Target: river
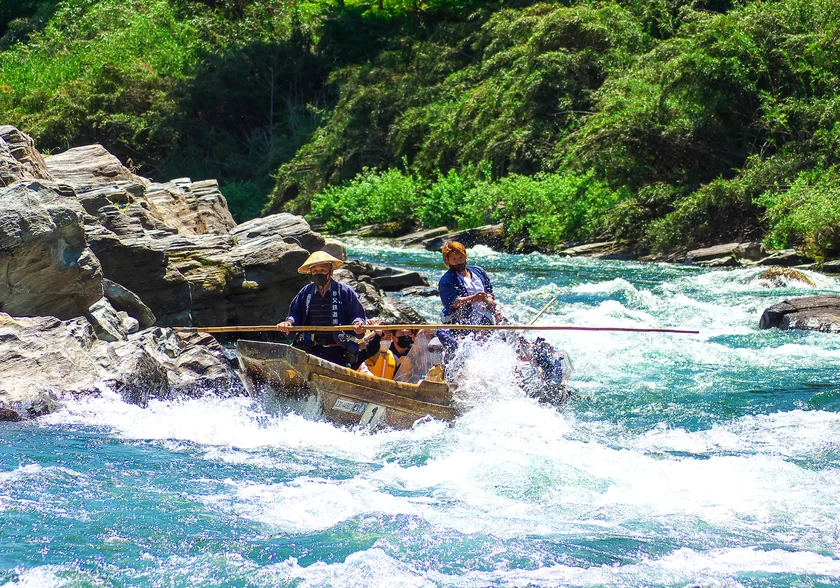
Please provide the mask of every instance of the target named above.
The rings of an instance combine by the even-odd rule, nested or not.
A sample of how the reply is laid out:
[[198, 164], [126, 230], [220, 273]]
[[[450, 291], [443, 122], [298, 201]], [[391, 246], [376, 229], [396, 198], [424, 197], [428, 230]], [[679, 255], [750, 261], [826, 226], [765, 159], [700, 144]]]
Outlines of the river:
[[[515, 386], [513, 353], [500, 342], [476, 349], [468, 361], [459, 392], [471, 408], [451, 426], [429, 420], [410, 430], [369, 434], [270, 410], [247, 398], [216, 396], [153, 402], [145, 409], [126, 404], [113, 395], [69, 401], [63, 410], [37, 420], [0, 426], [0, 586], [817, 586], [840, 585], [840, 335], [757, 330], [761, 310], [786, 297], [838, 291], [838, 280], [808, 271], [816, 288], [795, 282], [784, 288], [768, 288], [756, 279], [761, 269], [720, 270], [539, 255], [511, 256], [476, 247], [469, 258], [489, 270], [505, 312], [517, 322], [530, 320], [551, 297], [560, 297], [540, 321], [550, 324], [699, 328], [700, 336], [559, 331], [547, 337], [572, 356], [575, 399], [560, 409], [536, 403]], [[435, 281], [442, 272], [439, 255], [354, 240], [350, 255], [376, 263], [418, 269]], [[410, 301], [430, 319], [437, 317], [439, 300], [415, 298]]]

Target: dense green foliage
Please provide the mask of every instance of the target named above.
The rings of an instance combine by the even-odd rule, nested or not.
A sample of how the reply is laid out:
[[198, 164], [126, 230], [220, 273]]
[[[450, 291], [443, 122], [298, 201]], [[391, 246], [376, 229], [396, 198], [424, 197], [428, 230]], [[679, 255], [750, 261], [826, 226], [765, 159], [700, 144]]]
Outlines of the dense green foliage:
[[335, 231], [370, 223], [396, 221], [422, 226], [466, 227], [503, 220], [510, 236], [547, 249], [564, 242], [613, 237], [644, 247], [669, 249], [733, 239], [766, 238], [773, 246], [803, 245], [815, 258], [834, 254], [840, 249], [836, 182], [840, 165], [840, 2], [824, 0], [405, 0], [25, 0], [0, 11], [0, 110], [4, 122], [20, 126], [50, 150], [97, 140], [151, 177], [218, 177], [238, 219], [281, 209], [309, 213]]

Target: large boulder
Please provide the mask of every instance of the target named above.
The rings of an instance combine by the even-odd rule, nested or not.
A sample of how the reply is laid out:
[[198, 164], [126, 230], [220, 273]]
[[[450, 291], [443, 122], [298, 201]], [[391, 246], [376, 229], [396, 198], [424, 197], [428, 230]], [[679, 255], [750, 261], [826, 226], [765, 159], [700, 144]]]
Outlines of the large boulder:
[[145, 194], [145, 199], [151, 212], [168, 226], [175, 229], [182, 234], [225, 234], [236, 226], [216, 180], [192, 182], [188, 177], [163, 184], [150, 184]]
[[128, 401], [143, 405], [152, 397], [165, 398], [177, 394], [193, 394], [208, 391], [240, 392], [242, 388], [237, 375], [231, 368], [220, 346], [212, 337], [180, 335], [169, 329], [150, 329], [110, 342], [98, 339], [94, 327], [84, 317], [63, 321], [53, 317], [13, 317], [0, 312], [0, 408], [31, 416], [53, 411], [65, 398], [100, 394], [106, 387], [119, 393]]
[[811, 330], [836, 333], [840, 331], [840, 296], [829, 295], [827, 296], [815, 296], [792, 299], [774, 305], [765, 310], [760, 319], [759, 328], [763, 329], [774, 328], [785, 330], [790, 329]]
[[102, 273], [100, 264], [87, 245], [83, 223], [84, 213], [71, 191], [42, 180], [28, 180], [0, 189], [0, 275], [5, 276], [0, 285], [0, 310], [16, 316], [30, 315], [69, 318], [83, 315], [91, 305], [102, 297]]

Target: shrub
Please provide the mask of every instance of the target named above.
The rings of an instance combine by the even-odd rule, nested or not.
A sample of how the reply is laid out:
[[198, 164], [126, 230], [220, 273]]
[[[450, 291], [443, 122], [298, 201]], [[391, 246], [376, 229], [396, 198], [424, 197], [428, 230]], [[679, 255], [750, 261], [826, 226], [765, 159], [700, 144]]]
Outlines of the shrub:
[[382, 172], [366, 168], [355, 178], [338, 186], [330, 186], [311, 200], [312, 218], [323, 221], [326, 229], [335, 232], [341, 232], [369, 224], [392, 222], [402, 222], [408, 224], [415, 220], [418, 201], [419, 186], [418, 181], [413, 175], [394, 168]]
[[820, 262], [828, 255], [840, 251], [840, 169], [833, 167], [826, 170], [819, 169], [802, 172], [793, 183], [788, 190], [782, 191], [769, 190], [755, 200], [758, 204], [767, 208], [766, 218], [771, 228], [765, 242], [771, 247], [782, 248], [795, 244], [803, 245], [806, 253]]
[[540, 173], [532, 177], [513, 175], [491, 185], [489, 191], [492, 199], [504, 205], [495, 216], [505, 223], [506, 233], [512, 238], [525, 238], [534, 246], [549, 249], [555, 248], [566, 241], [605, 237], [609, 230], [608, 221], [610, 211], [627, 197], [627, 192], [611, 190], [604, 182], [595, 179], [592, 172], [581, 174], [569, 172], [560, 174], [548, 174]]

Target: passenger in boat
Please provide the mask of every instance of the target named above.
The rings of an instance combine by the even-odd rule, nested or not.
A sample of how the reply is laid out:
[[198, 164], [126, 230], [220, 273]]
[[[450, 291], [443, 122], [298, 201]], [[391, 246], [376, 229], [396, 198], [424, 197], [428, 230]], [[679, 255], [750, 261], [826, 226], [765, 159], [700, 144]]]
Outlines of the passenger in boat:
[[[464, 245], [454, 240], [444, 244], [442, 251], [444, 263], [449, 269], [441, 278], [438, 286], [443, 307], [442, 322], [454, 324], [485, 325], [496, 324], [504, 320], [497, 308], [493, 293], [493, 287], [489, 276], [483, 268], [473, 265], [467, 265], [467, 254]], [[449, 352], [453, 352], [458, 346], [458, 339], [467, 335], [468, 331], [439, 330], [437, 336]]]
[[379, 338], [379, 349], [359, 366], [358, 371], [382, 378], [393, 380], [399, 367], [400, 362], [392, 350], [393, 338], [392, 332], [384, 331]]
[[298, 271], [311, 276], [312, 283], [304, 286], [291, 303], [288, 317], [277, 325], [278, 329], [288, 335], [292, 326], [332, 326], [353, 324], [355, 328], [351, 331], [323, 333], [298, 333], [294, 346], [310, 354], [343, 366], [355, 364], [359, 346], [355, 335], [362, 335], [365, 331], [365, 313], [356, 293], [352, 288], [332, 279], [333, 271], [344, 263], [323, 250], [311, 254]]
[[414, 344], [415, 336], [414, 331], [406, 329], [394, 331], [392, 347], [391, 348], [395, 356], [401, 361], [406, 357]]
[[443, 308], [443, 322], [458, 324], [495, 324], [502, 318], [497, 311], [493, 293], [493, 287], [489, 276], [483, 268], [473, 265], [467, 265], [467, 255], [465, 246], [455, 240], [444, 244], [442, 251], [444, 263], [449, 269], [441, 278], [438, 285]]

